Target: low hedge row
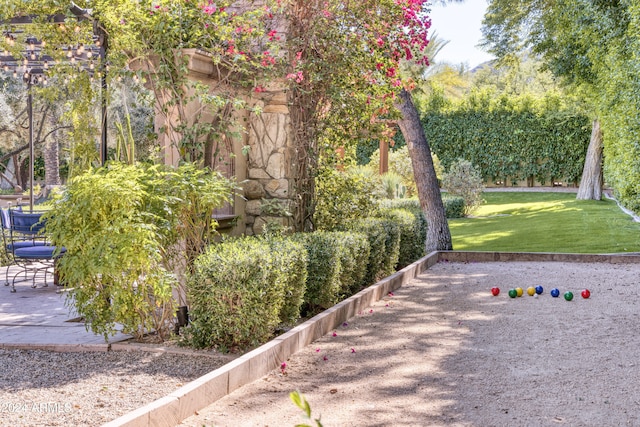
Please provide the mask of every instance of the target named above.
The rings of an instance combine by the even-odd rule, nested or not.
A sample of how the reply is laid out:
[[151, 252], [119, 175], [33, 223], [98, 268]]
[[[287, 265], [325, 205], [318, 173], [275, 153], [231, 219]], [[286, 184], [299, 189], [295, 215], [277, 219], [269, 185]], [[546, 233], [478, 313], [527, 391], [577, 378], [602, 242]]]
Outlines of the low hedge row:
[[303, 315], [312, 315], [333, 305], [383, 277], [393, 273], [398, 265], [403, 266], [424, 255], [425, 223], [420, 216], [403, 209], [382, 210], [382, 218], [371, 218], [351, 222], [347, 230], [330, 232], [298, 233], [288, 236], [272, 236], [233, 238], [211, 246], [196, 260], [194, 273], [189, 276], [187, 286], [190, 305], [190, 325], [182, 329], [184, 343], [197, 348], [215, 347], [222, 350], [255, 346], [269, 339], [280, 325], [292, 325], [299, 319], [301, 311]]
[[[423, 214], [423, 213], [420, 207], [420, 203], [418, 199], [414, 197], [410, 198], [388, 199], [381, 201], [379, 205], [381, 209], [405, 209], [415, 214]], [[464, 217], [465, 200], [461, 197], [453, 196], [446, 193], [442, 194], [442, 199], [445, 209], [446, 218], [460, 218]]]

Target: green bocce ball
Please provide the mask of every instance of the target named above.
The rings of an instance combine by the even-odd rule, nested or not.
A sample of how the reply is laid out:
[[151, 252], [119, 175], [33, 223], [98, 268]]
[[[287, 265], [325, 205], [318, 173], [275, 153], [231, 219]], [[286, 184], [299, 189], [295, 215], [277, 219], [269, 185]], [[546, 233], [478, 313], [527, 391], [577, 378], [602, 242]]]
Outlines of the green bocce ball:
[[564, 294], [564, 299], [567, 301], [571, 301], [573, 298], [573, 293], [569, 291], [565, 293]]
[[514, 298], [515, 298], [519, 295], [518, 294], [516, 289], [510, 289], [508, 292], [509, 297]]

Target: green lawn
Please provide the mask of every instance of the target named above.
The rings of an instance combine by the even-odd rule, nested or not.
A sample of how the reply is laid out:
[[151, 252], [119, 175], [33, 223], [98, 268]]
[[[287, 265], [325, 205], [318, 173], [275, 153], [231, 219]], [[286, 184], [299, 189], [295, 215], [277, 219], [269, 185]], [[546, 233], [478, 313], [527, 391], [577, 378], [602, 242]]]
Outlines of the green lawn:
[[640, 223], [634, 222], [632, 218], [620, 210], [614, 201], [609, 200], [597, 201], [577, 201], [573, 193], [527, 192], [485, 192], [483, 196], [485, 203], [474, 213], [472, 218], [454, 219], [449, 220], [454, 250], [481, 251], [587, 253], [611, 253], [640, 252]]

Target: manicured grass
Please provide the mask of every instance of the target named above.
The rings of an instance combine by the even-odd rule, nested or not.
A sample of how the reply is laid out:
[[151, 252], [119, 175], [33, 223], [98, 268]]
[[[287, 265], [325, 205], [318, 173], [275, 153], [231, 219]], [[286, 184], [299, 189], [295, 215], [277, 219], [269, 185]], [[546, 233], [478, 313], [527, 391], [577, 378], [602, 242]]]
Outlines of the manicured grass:
[[454, 250], [482, 251], [521, 252], [598, 253], [613, 253], [640, 252], [640, 223], [634, 222], [630, 216], [621, 211], [614, 201], [609, 200], [597, 201], [577, 201], [574, 193], [528, 192], [485, 192], [483, 196], [485, 203], [474, 213], [472, 218], [454, 219], [449, 220]]

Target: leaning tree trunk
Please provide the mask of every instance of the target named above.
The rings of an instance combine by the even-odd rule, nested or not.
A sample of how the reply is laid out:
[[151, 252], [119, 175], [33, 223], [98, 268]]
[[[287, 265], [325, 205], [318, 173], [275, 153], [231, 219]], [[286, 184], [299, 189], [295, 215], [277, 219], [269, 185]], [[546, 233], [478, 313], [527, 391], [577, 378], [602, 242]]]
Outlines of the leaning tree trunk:
[[419, 119], [419, 115], [409, 92], [403, 89], [396, 105], [403, 117], [398, 123], [407, 144], [412, 163], [417, 189], [421, 207], [425, 214], [428, 226], [426, 244], [427, 253], [437, 250], [452, 250], [452, 242], [444, 207], [429, 145]]
[[577, 195], [577, 200], [601, 200], [602, 196], [603, 182], [602, 162], [603, 158], [603, 140], [602, 133], [598, 119], [594, 119], [593, 124], [591, 137], [587, 152], [581, 181]]

